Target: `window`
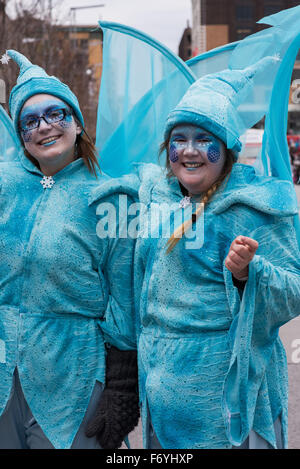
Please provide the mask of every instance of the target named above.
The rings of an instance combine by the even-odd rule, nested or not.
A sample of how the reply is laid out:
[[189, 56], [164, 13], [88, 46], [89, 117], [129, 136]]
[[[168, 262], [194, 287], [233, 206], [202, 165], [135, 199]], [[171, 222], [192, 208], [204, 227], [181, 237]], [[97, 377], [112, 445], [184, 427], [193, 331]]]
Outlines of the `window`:
[[247, 36], [251, 35], [253, 33], [253, 29], [251, 28], [246, 28], [242, 29], [238, 28], [236, 32], [236, 40], [240, 40], [245, 38]]
[[264, 16], [268, 16], [277, 13], [285, 8], [284, 2], [279, 0], [280, 1], [276, 1], [272, 0], [274, 1], [265, 1], [264, 4]]
[[77, 42], [77, 46], [82, 49], [88, 49], [88, 39], [78, 39]]
[[239, 2], [236, 6], [236, 18], [238, 22], [253, 22], [254, 20], [254, 5], [247, 0], [247, 2]]

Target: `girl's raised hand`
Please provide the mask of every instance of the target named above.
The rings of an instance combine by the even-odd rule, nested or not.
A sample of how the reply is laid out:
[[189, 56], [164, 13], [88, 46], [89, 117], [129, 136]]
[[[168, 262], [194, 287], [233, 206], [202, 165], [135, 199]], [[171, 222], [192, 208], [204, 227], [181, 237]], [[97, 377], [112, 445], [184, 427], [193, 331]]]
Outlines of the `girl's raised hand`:
[[244, 236], [240, 235], [234, 239], [231, 245], [227, 256], [225, 260], [225, 265], [227, 269], [231, 272], [235, 278], [239, 280], [248, 277], [248, 266], [255, 254], [258, 247], [258, 242], [251, 238]]

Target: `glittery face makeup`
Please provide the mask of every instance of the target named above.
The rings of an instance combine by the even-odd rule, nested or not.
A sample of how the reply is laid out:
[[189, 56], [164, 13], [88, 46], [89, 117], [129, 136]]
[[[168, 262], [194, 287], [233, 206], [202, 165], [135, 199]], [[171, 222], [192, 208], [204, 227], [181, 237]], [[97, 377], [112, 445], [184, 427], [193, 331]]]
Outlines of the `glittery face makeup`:
[[68, 112], [65, 116], [65, 118], [58, 123], [62, 128], [66, 129], [72, 126], [73, 120], [73, 118], [72, 113]]
[[169, 157], [170, 161], [175, 162], [178, 160], [178, 152], [186, 150], [190, 146], [197, 151], [202, 151], [200, 152], [205, 153], [208, 159], [212, 163], [217, 163], [220, 158], [220, 143], [218, 139], [199, 128], [191, 126], [192, 130], [197, 129], [195, 132], [190, 132], [188, 128], [190, 126], [182, 126], [181, 131], [173, 131], [171, 136], [169, 150]]
[[21, 132], [25, 137], [26, 141], [28, 141], [28, 133], [29, 135], [39, 127], [42, 121], [49, 125], [53, 125], [57, 124], [64, 128], [69, 128], [72, 124], [73, 118], [71, 109], [64, 103], [61, 100], [59, 105], [57, 101], [50, 100], [46, 100], [39, 104], [31, 106], [27, 106], [21, 113], [20, 118], [20, 128]]
[[214, 143], [212, 143], [208, 148], [207, 152], [207, 156], [208, 160], [212, 163], [217, 163], [220, 159], [221, 156], [220, 151], [220, 145], [218, 145]]
[[66, 161], [67, 164], [74, 160], [75, 142], [77, 137], [82, 131], [81, 127], [75, 122], [71, 109], [65, 102], [54, 96], [45, 94], [37, 94], [28, 99], [21, 110], [19, 123], [21, 135], [26, 149], [39, 163], [41, 168], [48, 165], [57, 166], [61, 169]]
[[187, 190], [192, 194], [198, 194], [208, 189], [218, 178], [224, 165], [226, 154], [224, 143], [207, 131], [197, 126], [185, 124], [176, 127], [171, 131], [168, 153], [171, 168], [173, 173]]
[[22, 136], [24, 143], [27, 143], [31, 141], [32, 137], [32, 131], [22, 131]]
[[176, 145], [172, 144], [171, 143], [169, 150], [169, 158], [171, 162], [176, 163], [174, 162], [178, 161], [178, 157]]

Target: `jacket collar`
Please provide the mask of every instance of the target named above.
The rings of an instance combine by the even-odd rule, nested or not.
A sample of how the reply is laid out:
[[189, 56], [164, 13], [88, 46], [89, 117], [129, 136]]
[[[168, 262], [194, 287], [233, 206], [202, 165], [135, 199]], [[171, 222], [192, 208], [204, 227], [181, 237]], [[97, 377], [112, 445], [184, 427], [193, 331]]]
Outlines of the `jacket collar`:
[[[53, 176], [54, 179], [57, 179], [61, 177], [65, 177], [65, 176], [70, 174], [77, 170], [84, 165], [84, 162], [82, 158], [78, 158], [78, 159], [72, 162], [59, 171], [54, 175]], [[32, 161], [27, 158], [23, 151], [20, 151], [19, 158], [20, 161], [25, 170], [33, 174], [39, 175], [43, 179], [44, 175], [39, 168], [36, 167]]]
[[[294, 188], [291, 182], [272, 177], [263, 176], [256, 173], [254, 167], [236, 162], [233, 166], [230, 176], [225, 180], [218, 190], [213, 196], [209, 204], [213, 214], [219, 214], [225, 211], [235, 204], [243, 204], [252, 207], [261, 212], [272, 215], [279, 216], [292, 216], [298, 213], [297, 201]], [[152, 197], [156, 199], [166, 198], [170, 198], [174, 201], [181, 200], [183, 197], [178, 180], [175, 178], [166, 179], [164, 171], [160, 170], [161, 176], [154, 185]]]

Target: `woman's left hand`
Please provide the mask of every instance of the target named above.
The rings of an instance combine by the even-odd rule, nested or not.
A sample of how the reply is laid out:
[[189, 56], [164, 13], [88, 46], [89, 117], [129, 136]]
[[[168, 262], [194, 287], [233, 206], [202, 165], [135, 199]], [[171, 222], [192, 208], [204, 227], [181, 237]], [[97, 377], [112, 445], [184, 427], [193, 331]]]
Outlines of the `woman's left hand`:
[[228, 254], [225, 260], [225, 265], [228, 270], [232, 272], [233, 276], [237, 279], [242, 279], [248, 276], [248, 266], [255, 254], [258, 247], [258, 242], [251, 238], [244, 236], [238, 236], [232, 243]]

